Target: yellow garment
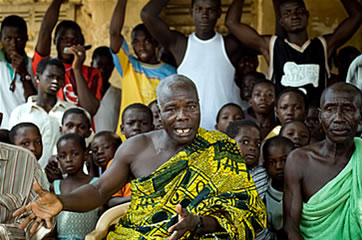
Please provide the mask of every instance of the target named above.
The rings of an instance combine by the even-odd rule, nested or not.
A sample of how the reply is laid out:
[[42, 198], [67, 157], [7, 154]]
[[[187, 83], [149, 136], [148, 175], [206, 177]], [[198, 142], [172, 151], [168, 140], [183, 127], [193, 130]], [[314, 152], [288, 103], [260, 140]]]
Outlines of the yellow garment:
[[206, 216], [211, 216], [217, 220], [219, 224], [224, 230], [216, 233], [199, 236], [191, 236], [191, 233], [187, 233], [180, 239], [254, 239], [257, 232], [261, 231], [266, 225], [266, 213], [264, 204], [258, 195], [257, 190], [238, 148], [234, 141], [218, 131], [209, 132], [200, 128], [198, 134], [193, 143], [187, 146], [165, 163], [157, 170], [148, 176], [131, 181], [132, 199], [128, 212], [121, 219], [114, 232], [110, 232], [107, 239], [164, 239], [170, 236], [167, 230], [179, 220], [175, 209], [177, 204], [180, 204], [192, 214]]
[[264, 141], [268, 140], [268, 139], [273, 137], [279, 135], [280, 131], [282, 126], [278, 125], [279, 126], [274, 127], [268, 134], [264, 139]]

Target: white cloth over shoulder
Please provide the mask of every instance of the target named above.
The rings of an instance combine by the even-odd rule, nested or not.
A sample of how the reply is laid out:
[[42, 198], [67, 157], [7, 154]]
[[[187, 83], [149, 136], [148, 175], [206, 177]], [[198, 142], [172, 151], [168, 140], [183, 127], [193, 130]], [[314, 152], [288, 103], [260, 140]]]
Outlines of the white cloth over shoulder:
[[354, 59], [349, 68], [346, 80], [347, 83], [350, 83], [354, 85], [360, 89], [361, 91], [362, 89], [362, 53], [361, 55]]

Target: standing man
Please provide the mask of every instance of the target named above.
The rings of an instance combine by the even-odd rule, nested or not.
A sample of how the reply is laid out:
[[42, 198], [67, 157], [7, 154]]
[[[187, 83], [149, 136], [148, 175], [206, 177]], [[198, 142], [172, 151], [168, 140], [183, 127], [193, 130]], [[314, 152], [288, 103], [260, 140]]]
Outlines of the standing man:
[[6, 129], [9, 128], [8, 121], [12, 110], [19, 105], [25, 103], [29, 96], [36, 94], [36, 90], [33, 84], [32, 80], [31, 59], [27, 57], [25, 50], [25, 46], [28, 39], [26, 22], [19, 16], [12, 15], [7, 17], [2, 21], [0, 33], [1, 40], [0, 59], [0, 78], [1, 82], [0, 93], [0, 110], [3, 114], [3, 118], [2, 127]]
[[196, 31], [187, 37], [179, 32], [170, 30], [168, 25], [163, 21], [159, 15], [162, 10], [170, 0], [150, 0], [143, 9], [141, 15], [143, 21], [153, 37], [159, 41], [161, 45], [168, 49], [173, 55], [178, 66], [177, 72], [186, 76], [193, 80], [196, 84], [200, 99], [201, 115], [201, 127], [210, 130], [214, 129], [216, 115], [219, 109], [227, 103], [234, 103], [241, 106], [240, 91], [234, 81], [235, 68], [239, 55], [239, 43], [231, 34], [225, 37], [215, 31], [215, 26], [217, 21], [221, 15], [221, 0], [193, 0], [190, 11]]
[[316, 240], [331, 239], [362, 239], [362, 206], [361, 202], [362, 196], [362, 140], [354, 137], [361, 118], [362, 97], [359, 89], [352, 85], [340, 82], [329, 87], [323, 92], [320, 103], [321, 108], [319, 117], [326, 136], [325, 140], [297, 149], [288, 156], [285, 168], [284, 205], [285, 223], [284, 227], [289, 239], [311, 239]]

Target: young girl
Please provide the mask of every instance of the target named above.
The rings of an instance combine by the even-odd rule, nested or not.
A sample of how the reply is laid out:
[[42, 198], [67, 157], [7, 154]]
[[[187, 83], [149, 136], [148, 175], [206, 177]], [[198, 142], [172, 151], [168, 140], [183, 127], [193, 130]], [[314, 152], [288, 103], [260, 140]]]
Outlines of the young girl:
[[240, 106], [236, 104], [232, 103], [228, 103], [222, 106], [217, 114], [216, 121], [215, 129], [218, 130], [223, 133], [226, 133], [226, 129], [231, 122], [238, 120], [242, 120], [244, 117], [243, 112]]
[[[76, 134], [73, 133], [62, 136], [57, 143], [58, 155], [58, 160], [64, 172], [67, 173], [67, 177], [63, 180], [54, 180], [53, 187], [55, 194], [59, 194], [68, 193], [88, 183], [92, 183], [98, 178], [93, 178], [85, 174], [82, 169], [84, 162], [88, 159], [88, 155], [84, 138]], [[94, 229], [99, 216], [97, 209], [88, 212], [82, 213], [63, 211], [58, 214], [56, 218], [56, 223], [57, 239], [65, 240], [76, 239], [84, 239], [86, 235]]]

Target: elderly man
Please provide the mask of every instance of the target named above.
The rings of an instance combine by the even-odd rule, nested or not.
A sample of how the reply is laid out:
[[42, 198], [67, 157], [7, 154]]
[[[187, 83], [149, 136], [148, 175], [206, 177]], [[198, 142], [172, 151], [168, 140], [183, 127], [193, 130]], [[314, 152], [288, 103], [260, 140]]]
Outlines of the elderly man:
[[197, 92], [194, 83], [189, 79], [181, 75], [173, 75], [161, 81], [157, 89], [158, 102], [164, 129], [150, 132], [133, 137], [124, 142], [118, 150], [111, 166], [99, 180], [93, 184], [81, 188], [69, 194], [56, 196], [40, 189], [35, 185], [39, 193], [42, 197], [37, 201], [17, 211], [16, 216], [25, 211], [32, 211], [31, 215], [24, 221], [25, 226], [32, 217], [35, 221], [48, 220], [62, 210], [77, 211], [87, 211], [103, 204], [117, 191], [124, 186], [129, 178], [134, 179], [131, 183], [132, 195], [131, 205], [128, 212], [121, 220], [115, 231], [108, 234], [108, 239], [125, 239], [130, 236], [136, 239], [166, 238], [173, 239], [183, 238], [246, 239], [252, 239], [258, 231], [265, 227], [266, 214], [264, 205], [258, 195], [254, 184], [249, 174], [234, 142], [222, 134], [215, 131], [211, 132], [199, 128], [200, 112]]
[[361, 120], [361, 112], [362, 98], [360, 90], [352, 85], [340, 82], [333, 85], [323, 92], [320, 102], [321, 108], [319, 118], [327, 139], [296, 150], [289, 155], [286, 163], [285, 172], [284, 200], [285, 228], [289, 239], [362, 239], [362, 156], [362, 139], [354, 138], [358, 124]]

